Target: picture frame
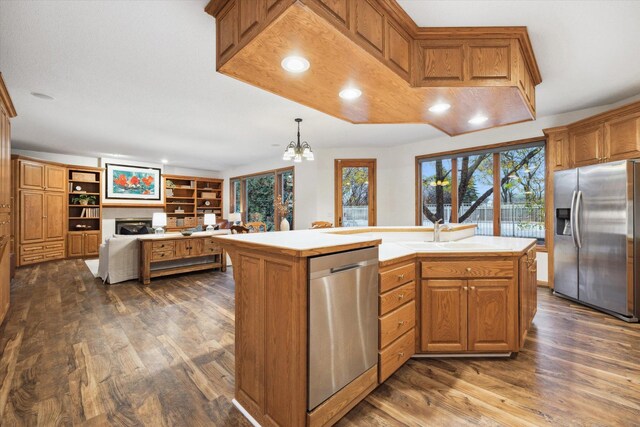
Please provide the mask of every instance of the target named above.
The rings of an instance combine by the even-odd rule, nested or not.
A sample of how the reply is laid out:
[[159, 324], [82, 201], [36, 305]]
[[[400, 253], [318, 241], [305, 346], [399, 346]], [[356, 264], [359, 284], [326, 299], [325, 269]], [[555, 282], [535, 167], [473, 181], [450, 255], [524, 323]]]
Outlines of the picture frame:
[[130, 165], [122, 165], [110, 163], [105, 163], [106, 179], [106, 190], [105, 194], [106, 199], [129, 200], [161, 201], [161, 178], [161, 169], [150, 167]]

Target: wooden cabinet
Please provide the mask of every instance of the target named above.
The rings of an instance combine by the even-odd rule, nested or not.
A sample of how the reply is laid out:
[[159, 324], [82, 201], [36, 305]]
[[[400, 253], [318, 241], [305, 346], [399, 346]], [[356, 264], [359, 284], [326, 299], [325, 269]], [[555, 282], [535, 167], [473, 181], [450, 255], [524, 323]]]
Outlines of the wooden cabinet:
[[383, 382], [407, 361], [415, 352], [416, 306], [415, 298], [416, 292], [415, 278], [416, 274], [416, 263], [412, 260], [382, 267], [379, 276], [379, 348], [378, 381]]
[[547, 144], [549, 164], [550, 170], [554, 171], [567, 169], [571, 168], [570, 144], [569, 137], [569, 133], [566, 127], [562, 127], [560, 128], [546, 129], [544, 132], [547, 138], [548, 144]]
[[420, 350], [424, 352], [454, 353], [469, 352], [502, 352], [517, 351], [518, 347], [517, 333], [518, 329], [518, 290], [513, 279], [518, 277], [518, 263], [511, 258], [466, 258], [459, 259], [439, 259], [422, 262], [421, 303], [420, 313], [421, 323]]
[[601, 162], [604, 158], [604, 151], [603, 126], [599, 123], [598, 125], [581, 128], [570, 131], [570, 140], [572, 156], [572, 163], [574, 167], [578, 167], [585, 166]]
[[67, 257], [88, 257], [97, 256], [99, 253], [99, 248], [101, 241], [101, 235], [100, 231], [95, 231], [91, 232], [69, 232], [67, 242]]
[[[140, 237], [140, 273], [139, 280], [149, 285], [151, 278], [171, 274], [216, 268], [226, 271], [226, 256], [220, 245], [213, 241], [212, 237], [200, 234], [188, 237], [184, 236], [168, 236], [164, 237], [148, 236]], [[161, 268], [155, 263], [187, 258], [197, 259], [191, 264], [169, 268], [165, 266]], [[96, 245], [100, 244], [98, 239]]]
[[427, 352], [461, 352], [467, 350], [467, 286], [465, 280], [423, 280], [421, 294], [422, 298], [421, 311], [421, 350]]
[[612, 161], [632, 158], [636, 158], [640, 156], [640, 111], [636, 113], [606, 121], [604, 125], [604, 154], [606, 161]]
[[67, 233], [66, 224], [66, 166], [18, 157], [14, 161], [13, 169], [18, 176], [14, 183], [15, 187], [14, 191], [18, 199], [15, 211], [17, 218], [16, 242], [17, 262], [19, 266], [45, 261], [65, 258]]
[[520, 295], [519, 302], [519, 335], [520, 347], [523, 346], [529, 329], [537, 311], [537, 265], [535, 249], [531, 249], [526, 255], [522, 256], [519, 262], [520, 266], [519, 273], [520, 271], [519, 290]]
[[10, 212], [11, 208], [11, 167], [10, 160], [11, 156], [10, 151], [10, 127], [9, 116], [3, 113], [0, 116], [0, 212]]
[[468, 281], [468, 316], [467, 320], [468, 336], [467, 347], [469, 351], [487, 352], [496, 351], [508, 352], [517, 348], [516, 328], [512, 326], [517, 324], [518, 308], [516, 300], [516, 289], [511, 279], [480, 279]]

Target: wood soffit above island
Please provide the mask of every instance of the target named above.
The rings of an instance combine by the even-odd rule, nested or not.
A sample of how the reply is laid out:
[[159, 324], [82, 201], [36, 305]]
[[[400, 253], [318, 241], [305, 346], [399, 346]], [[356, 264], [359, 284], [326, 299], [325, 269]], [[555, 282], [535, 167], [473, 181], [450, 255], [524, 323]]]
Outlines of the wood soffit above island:
[[[428, 123], [451, 136], [535, 119], [535, 86], [542, 81], [526, 27], [461, 27], [433, 28], [419, 27], [394, 0], [212, 0], [204, 10], [216, 18], [217, 70], [224, 74], [352, 123]], [[302, 56], [311, 63], [309, 70], [299, 74], [288, 73], [280, 65], [284, 58], [293, 55]], [[362, 91], [362, 97], [349, 101], [341, 99], [337, 94], [346, 87], [356, 87]], [[428, 108], [439, 103], [451, 104], [451, 109], [442, 113], [431, 113]], [[484, 115], [488, 120], [478, 124], [470, 124], [469, 119]]]

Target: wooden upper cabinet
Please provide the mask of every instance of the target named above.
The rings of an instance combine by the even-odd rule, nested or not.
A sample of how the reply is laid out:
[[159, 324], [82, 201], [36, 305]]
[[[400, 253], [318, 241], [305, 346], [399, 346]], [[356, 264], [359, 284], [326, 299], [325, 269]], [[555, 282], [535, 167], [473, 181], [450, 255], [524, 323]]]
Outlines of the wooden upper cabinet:
[[45, 212], [44, 216], [45, 238], [48, 239], [60, 239], [64, 238], [65, 232], [65, 195], [60, 193], [44, 192], [45, 202]]
[[239, 36], [240, 40], [253, 35], [252, 33], [256, 32], [261, 22], [265, 19], [266, 5], [265, 0], [236, 0], [238, 5], [239, 21]]
[[238, 45], [239, 36], [238, 33], [238, 5], [236, 1], [231, 1], [225, 8], [217, 18], [217, 44], [218, 66], [224, 61], [224, 59], [234, 52]]
[[322, 6], [322, 10], [327, 11], [327, 16], [337, 21], [338, 23], [347, 27], [349, 26], [349, 2], [352, 0], [318, 0], [317, 3]]
[[392, 66], [400, 70], [407, 80], [409, 80], [411, 51], [411, 42], [409, 36], [403, 31], [387, 20], [386, 29], [385, 58], [390, 62]]
[[549, 156], [550, 166], [553, 170], [561, 170], [571, 168], [570, 159], [569, 136], [567, 129], [562, 131], [548, 133], [548, 146], [550, 150]]
[[450, 85], [455, 82], [463, 82], [465, 79], [464, 67], [465, 61], [465, 50], [463, 42], [459, 41], [419, 41], [416, 55], [418, 55], [418, 71], [416, 84], [420, 86], [443, 86]]
[[467, 347], [467, 286], [465, 280], [423, 280], [421, 292], [421, 350], [427, 352], [457, 352], [466, 351]]
[[64, 167], [52, 165], [45, 165], [45, 189], [49, 191], [58, 191], [63, 192], [65, 191], [66, 175], [66, 170]]
[[480, 279], [468, 281], [468, 351], [496, 352], [517, 350], [517, 324], [516, 320], [518, 316], [516, 298], [516, 291], [511, 279]]
[[632, 158], [640, 156], [640, 111], [630, 115], [606, 121], [604, 125], [604, 155], [607, 161], [612, 161]]
[[21, 189], [27, 189], [42, 190], [45, 186], [45, 164], [30, 161], [20, 160], [19, 165], [19, 181]]
[[355, 0], [354, 26], [353, 27], [356, 34], [371, 47], [381, 54], [383, 53], [384, 49], [385, 16], [371, 0]]
[[508, 84], [511, 79], [512, 68], [511, 53], [511, 41], [507, 39], [503, 40], [480, 40], [467, 43], [468, 49], [467, 61], [468, 71], [468, 78], [472, 81], [490, 81], [495, 84], [498, 81], [503, 81]]
[[599, 163], [604, 157], [603, 148], [603, 125], [598, 125], [581, 128], [570, 131], [570, 142], [572, 157], [572, 163], [574, 167], [579, 167]]
[[45, 238], [44, 221], [45, 213], [45, 194], [41, 191], [32, 191], [26, 190], [20, 192], [20, 231], [20, 243], [26, 243], [43, 241]]

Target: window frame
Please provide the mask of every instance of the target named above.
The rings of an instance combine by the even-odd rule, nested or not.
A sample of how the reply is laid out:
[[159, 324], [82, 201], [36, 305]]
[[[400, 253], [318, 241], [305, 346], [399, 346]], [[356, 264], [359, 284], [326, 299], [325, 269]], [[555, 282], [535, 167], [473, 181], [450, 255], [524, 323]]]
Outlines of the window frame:
[[[545, 240], [544, 244], [537, 243], [537, 251], [546, 252], [548, 243], [550, 239], [552, 213], [551, 208], [553, 192], [550, 186], [549, 151], [549, 145], [547, 139], [543, 136], [488, 145], [423, 155], [415, 156], [415, 225], [422, 226], [422, 162], [443, 159], [452, 159], [452, 190], [452, 204], [457, 204], [458, 190], [457, 192], [458, 174], [457, 162], [460, 157], [489, 153], [493, 153], [493, 236], [500, 236], [501, 230], [500, 224], [501, 220], [500, 179], [500, 152], [524, 148], [530, 148], [543, 145], [545, 152], [545, 196], [544, 200], [545, 204]], [[457, 222], [458, 218], [457, 209], [452, 209], [452, 222]]]
[[[236, 213], [234, 182], [240, 182], [240, 212], [242, 216], [242, 223], [248, 222], [247, 215], [246, 184], [246, 180], [253, 177], [270, 175], [274, 175], [274, 201], [278, 196], [282, 196], [282, 175], [287, 172], [291, 172], [293, 177], [293, 186], [292, 191], [294, 195], [294, 201], [291, 214], [294, 220], [294, 224], [291, 224], [291, 229], [293, 229], [295, 222], [295, 166], [274, 169], [248, 174], [233, 177], [229, 178], [229, 213]], [[282, 217], [276, 212], [274, 212], [274, 229], [279, 232], [280, 224]]]

